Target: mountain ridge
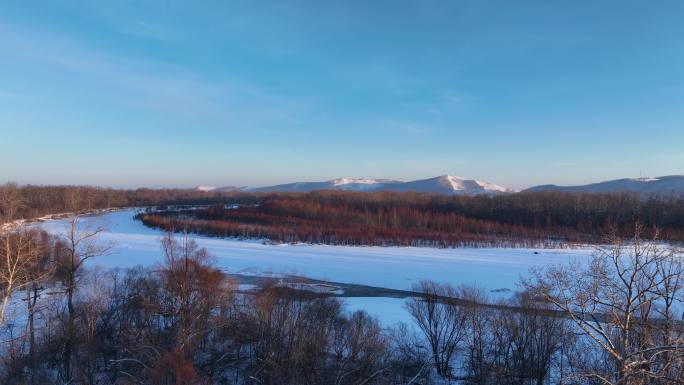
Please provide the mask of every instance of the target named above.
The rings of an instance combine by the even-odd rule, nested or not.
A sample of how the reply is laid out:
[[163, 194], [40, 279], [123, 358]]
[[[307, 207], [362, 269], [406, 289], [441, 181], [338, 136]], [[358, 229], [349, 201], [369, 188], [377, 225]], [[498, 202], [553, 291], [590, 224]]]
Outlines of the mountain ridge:
[[357, 178], [339, 178], [321, 182], [298, 182], [246, 189], [245, 191], [258, 192], [307, 192], [317, 190], [373, 191], [418, 192], [458, 195], [500, 194], [515, 192], [513, 190], [491, 183], [449, 175], [443, 175], [432, 178], [415, 180], [406, 182], [402, 181], [387, 179]]
[[552, 184], [540, 185], [531, 187], [521, 191], [526, 192], [540, 192], [557, 191], [562, 192], [615, 193], [620, 192], [635, 193], [643, 195], [662, 194], [684, 194], [684, 175], [668, 175], [659, 177], [647, 178], [623, 178], [581, 185], [567, 186], [560, 186]]
[[634, 193], [646, 196], [659, 194], [664, 195], [684, 195], [684, 175], [671, 175], [647, 178], [623, 178], [579, 185], [564, 186], [552, 184], [537, 185], [521, 190], [510, 189], [493, 183], [444, 174], [437, 177], [407, 181], [379, 178], [339, 178], [316, 182], [297, 182], [260, 187], [234, 186], [217, 187], [201, 185], [196, 187], [197, 191], [216, 192], [308, 192], [316, 190], [331, 190], [375, 192], [380, 191], [436, 193], [450, 195], [489, 195], [508, 194], [518, 192], [549, 192], [554, 191], [565, 192], [608, 193]]

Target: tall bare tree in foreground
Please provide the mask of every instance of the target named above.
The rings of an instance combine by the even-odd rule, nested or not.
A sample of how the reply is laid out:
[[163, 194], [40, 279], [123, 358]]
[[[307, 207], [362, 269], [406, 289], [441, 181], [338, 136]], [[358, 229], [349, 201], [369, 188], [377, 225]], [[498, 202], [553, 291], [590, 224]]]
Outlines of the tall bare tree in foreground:
[[649, 240], [642, 240], [643, 228], [637, 224], [632, 241], [625, 243], [617, 234], [610, 237], [608, 246], [599, 248], [589, 265], [556, 266], [534, 272], [534, 278], [526, 283], [527, 288], [566, 313], [584, 335], [608, 357], [608, 364], [600, 370], [589, 370], [583, 374], [598, 380], [601, 384], [622, 385], [661, 384], [681, 383], [684, 379], [682, 361], [684, 350], [684, 340], [682, 336], [682, 264], [679, 251], [665, 246], [655, 237]]
[[[35, 236], [27, 229], [23, 227], [13, 227], [3, 226], [0, 230], [0, 291], [2, 302], [0, 309], [0, 325], [4, 324], [7, 311], [13, 296], [32, 282], [33, 276], [32, 268], [41, 251], [34, 241]], [[18, 210], [22, 207], [23, 202], [16, 184], [8, 183], [0, 187], [0, 225], [6, 225], [14, 219]]]
[[19, 227], [0, 233], [0, 294], [2, 303], [0, 305], [0, 325], [3, 325], [6, 320], [8, 310], [11, 306], [10, 301], [17, 296], [18, 292], [25, 289], [33, 282], [41, 280], [48, 272], [44, 269], [37, 269], [38, 262], [44, 254], [44, 250], [39, 242], [38, 231]]
[[74, 329], [76, 314], [74, 304], [74, 296], [78, 287], [78, 282], [84, 263], [91, 258], [107, 255], [111, 249], [113, 245], [98, 239], [100, 234], [107, 229], [98, 216], [83, 216], [74, 214], [67, 220], [64, 233], [58, 242], [56, 259], [57, 277], [61, 280], [65, 290], [67, 310], [67, 318], [64, 335], [63, 356], [63, 379], [68, 384], [72, 378], [72, 367], [71, 362], [74, 346]]

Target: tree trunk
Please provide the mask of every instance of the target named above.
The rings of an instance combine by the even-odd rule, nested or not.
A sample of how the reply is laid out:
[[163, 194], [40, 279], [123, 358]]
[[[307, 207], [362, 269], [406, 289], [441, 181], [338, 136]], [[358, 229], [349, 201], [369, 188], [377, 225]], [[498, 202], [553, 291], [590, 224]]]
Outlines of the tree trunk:
[[74, 315], [73, 297], [74, 285], [74, 281], [75, 277], [71, 273], [68, 279], [67, 296], [68, 318], [65, 338], [63, 370], [64, 370], [64, 378], [66, 383], [70, 383], [72, 379], [71, 366], [71, 360], [73, 349]]

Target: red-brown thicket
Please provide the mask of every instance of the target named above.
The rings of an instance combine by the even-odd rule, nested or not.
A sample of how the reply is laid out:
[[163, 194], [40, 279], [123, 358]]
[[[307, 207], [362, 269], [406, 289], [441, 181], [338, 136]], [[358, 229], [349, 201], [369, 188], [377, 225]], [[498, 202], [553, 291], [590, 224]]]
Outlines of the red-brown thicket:
[[217, 205], [203, 210], [148, 213], [139, 217], [146, 225], [169, 230], [185, 230], [215, 236], [264, 238], [279, 242], [301, 242], [343, 245], [381, 245], [451, 247], [455, 246], [540, 247], [572, 243], [597, 243], [603, 241], [602, 235], [617, 227], [627, 236], [637, 220], [648, 228], [660, 227], [664, 240], [684, 241], [684, 198], [661, 198], [644, 199], [634, 195], [616, 194], [525, 193], [495, 196], [446, 196], [410, 193], [359, 193], [322, 191], [305, 194], [276, 194], [263, 197], [256, 205], [229, 206]]

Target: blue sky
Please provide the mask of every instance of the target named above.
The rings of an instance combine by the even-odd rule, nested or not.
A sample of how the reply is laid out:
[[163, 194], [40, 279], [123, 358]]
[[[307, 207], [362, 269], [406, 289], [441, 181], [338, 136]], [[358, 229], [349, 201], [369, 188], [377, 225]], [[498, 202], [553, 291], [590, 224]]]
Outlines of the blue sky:
[[46, 184], [90, 184], [120, 187], [218, 185], [255, 185], [346, 177], [381, 177], [408, 180], [447, 174], [475, 178], [515, 188], [543, 183], [574, 184], [630, 176], [684, 174], [684, 1], [271, 1], [0, 1], [0, 180]]

